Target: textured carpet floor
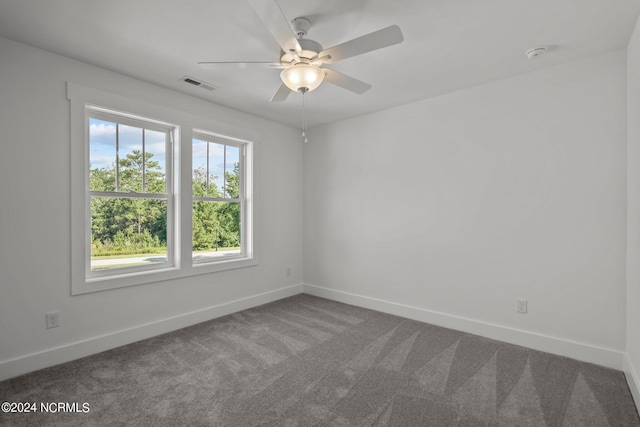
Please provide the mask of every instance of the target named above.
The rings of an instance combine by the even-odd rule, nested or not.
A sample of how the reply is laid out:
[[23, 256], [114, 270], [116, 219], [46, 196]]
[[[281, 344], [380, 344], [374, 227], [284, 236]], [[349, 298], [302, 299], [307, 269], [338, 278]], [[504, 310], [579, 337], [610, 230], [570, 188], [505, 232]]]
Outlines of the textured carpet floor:
[[0, 425], [193, 426], [312, 426], [640, 426], [640, 420], [622, 373], [585, 363], [307, 295], [300, 295], [276, 302], [0, 383], [0, 402], [76, 402], [80, 411], [87, 402], [90, 411], [83, 413], [0, 413]]

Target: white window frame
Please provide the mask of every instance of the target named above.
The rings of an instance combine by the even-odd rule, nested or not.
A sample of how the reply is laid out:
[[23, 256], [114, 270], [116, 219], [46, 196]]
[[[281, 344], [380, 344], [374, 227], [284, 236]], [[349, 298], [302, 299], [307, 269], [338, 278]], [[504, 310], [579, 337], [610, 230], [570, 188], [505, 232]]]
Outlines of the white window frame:
[[247, 209], [247, 205], [251, 199], [252, 187], [246, 183], [251, 181], [250, 176], [251, 166], [247, 167], [247, 163], [252, 157], [250, 152], [252, 144], [248, 141], [204, 130], [193, 129], [192, 140], [196, 139], [204, 141], [208, 143], [215, 143], [227, 146], [233, 146], [239, 148], [240, 154], [240, 172], [239, 197], [236, 199], [224, 197], [198, 197], [192, 196], [192, 201], [213, 202], [235, 202], [240, 204], [240, 223], [241, 249], [239, 254], [235, 254], [219, 258], [209, 258], [199, 261], [192, 260], [193, 267], [203, 267], [244, 258], [251, 258], [253, 245], [251, 239], [253, 234], [251, 229], [252, 225], [251, 209]]
[[[69, 82], [67, 86], [67, 97], [70, 101], [71, 185], [71, 294], [75, 295], [182, 278], [186, 277], [254, 266], [258, 265], [257, 248], [256, 208], [255, 197], [257, 181], [257, 172], [255, 163], [258, 134], [253, 130], [163, 106], [155, 100], [146, 101]], [[146, 123], [155, 121], [159, 126], [169, 126], [173, 127], [172, 166], [171, 184], [173, 189], [173, 195], [169, 197], [174, 210], [174, 221], [172, 225], [167, 224], [167, 241], [171, 237], [174, 243], [172, 251], [168, 248], [168, 263], [152, 267], [131, 267], [91, 272], [90, 266], [91, 244], [88, 127], [88, 110], [118, 112], [118, 116], [127, 117], [132, 120], [143, 118]], [[242, 145], [244, 176], [242, 222], [243, 253], [237, 256], [204, 263], [192, 263], [192, 140], [197, 133], [215, 136]]]
[[[140, 193], [131, 194], [115, 191], [109, 192], [89, 190], [89, 203], [87, 203], [87, 214], [89, 219], [91, 218], [90, 203], [91, 197], [141, 198], [165, 199], [167, 204], [167, 262], [165, 263], [125, 267], [113, 269], [91, 270], [91, 250], [85, 251], [86, 260], [85, 264], [87, 281], [93, 281], [123, 277], [134, 274], [139, 274], [176, 268], [176, 255], [179, 244], [176, 240], [175, 224], [176, 210], [174, 194], [173, 167], [173, 149], [175, 136], [178, 132], [178, 127], [172, 124], [159, 122], [150, 118], [133, 116], [95, 106], [87, 105], [85, 109], [85, 120], [87, 145], [89, 142], [89, 127], [88, 123], [91, 118], [114, 122], [124, 125], [158, 131], [166, 134], [165, 147], [166, 162], [165, 167], [166, 192], [164, 194]], [[91, 221], [85, 221], [87, 242], [85, 244], [91, 247]], [[89, 167], [87, 167], [85, 179], [89, 179]]]

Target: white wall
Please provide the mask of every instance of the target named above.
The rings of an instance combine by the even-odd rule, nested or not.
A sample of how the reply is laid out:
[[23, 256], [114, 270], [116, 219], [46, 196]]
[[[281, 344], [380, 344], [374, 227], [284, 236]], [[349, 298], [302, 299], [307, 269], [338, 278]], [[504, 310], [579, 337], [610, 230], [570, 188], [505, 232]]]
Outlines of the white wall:
[[[30, 47], [0, 38], [0, 210], [0, 379], [166, 331], [252, 305], [300, 292], [302, 277], [302, 147], [296, 130]], [[246, 126], [261, 135], [257, 161], [259, 169], [258, 220], [261, 246], [260, 266], [72, 297], [70, 291], [70, 176], [69, 105], [66, 95], [66, 81], [94, 87], [215, 119], [231, 125]], [[44, 313], [60, 310], [61, 327], [45, 330]], [[292, 269], [291, 277], [284, 275], [287, 267]]]
[[[313, 129], [304, 154], [304, 278], [308, 292], [392, 312], [610, 366], [621, 368], [625, 337], [626, 111], [625, 51], [618, 51], [550, 68]], [[516, 314], [516, 298], [528, 299], [529, 314]]]
[[627, 94], [628, 110], [628, 137], [627, 160], [628, 175], [627, 190], [628, 205], [627, 216], [627, 350], [625, 361], [625, 372], [637, 405], [640, 407], [640, 256], [640, 24], [637, 24], [627, 49], [628, 65], [627, 73], [628, 79], [628, 90]]

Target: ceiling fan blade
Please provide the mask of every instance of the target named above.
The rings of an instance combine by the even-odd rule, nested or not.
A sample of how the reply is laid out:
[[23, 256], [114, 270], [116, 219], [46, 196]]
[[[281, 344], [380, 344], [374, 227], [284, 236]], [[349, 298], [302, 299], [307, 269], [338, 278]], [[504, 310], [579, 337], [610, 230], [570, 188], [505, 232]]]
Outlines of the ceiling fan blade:
[[390, 46], [401, 42], [405, 39], [400, 29], [396, 24], [351, 40], [327, 49], [319, 53], [317, 57], [330, 57], [322, 62], [326, 63], [331, 63], [368, 52]]
[[287, 86], [283, 83], [271, 98], [270, 102], [281, 102], [286, 100], [291, 91]]
[[326, 68], [321, 68], [325, 73], [324, 81], [328, 82], [343, 88], [358, 94], [362, 94], [371, 88], [372, 86], [366, 83], [354, 78], [333, 70]]
[[302, 51], [302, 49], [293, 30], [281, 10], [278, 4], [275, 0], [248, 0], [250, 5], [265, 25], [269, 31], [285, 53], [292, 53], [296, 54]]
[[252, 68], [284, 68], [286, 67], [279, 63], [270, 62], [250, 61], [245, 62], [217, 61], [203, 61], [196, 63], [203, 69], [215, 69], [221, 67], [229, 66], [233, 66], [241, 69]]

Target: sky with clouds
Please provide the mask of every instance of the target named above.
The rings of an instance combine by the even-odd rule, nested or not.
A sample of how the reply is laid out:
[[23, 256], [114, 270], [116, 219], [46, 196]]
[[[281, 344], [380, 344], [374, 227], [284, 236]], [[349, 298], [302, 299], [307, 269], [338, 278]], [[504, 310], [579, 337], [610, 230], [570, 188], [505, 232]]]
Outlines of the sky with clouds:
[[[112, 169], [116, 162], [116, 132], [118, 132], [118, 157], [122, 159], [135, 150], [142, 151], [143, 137], [143, 128], [129, 126], [107, 121], [91, 118], [89, 124], [90, 168]], [[214, 176], [213, 181], [219, 189], [222, 189], [225, 172], [233, 172], [234, 165], [239, 162], [240, 149], [234, 146], [194, 139], [193, 144], [193, 160], [192, 169], [201, 168], [206, 171], [208, 160], [209, 172], [210, 176]], [[160, 164], [162, 173], [166, 171], [166, 153], [165, 134], [161, 132], [145, 129], [144, 136], [145, 152], [153, 154], [152, 160], [156, 161]], [[209, 154], [207, 159], [207, 145]]]

